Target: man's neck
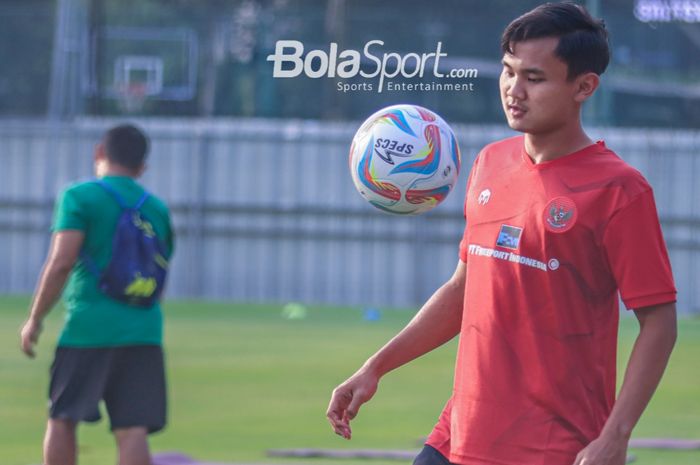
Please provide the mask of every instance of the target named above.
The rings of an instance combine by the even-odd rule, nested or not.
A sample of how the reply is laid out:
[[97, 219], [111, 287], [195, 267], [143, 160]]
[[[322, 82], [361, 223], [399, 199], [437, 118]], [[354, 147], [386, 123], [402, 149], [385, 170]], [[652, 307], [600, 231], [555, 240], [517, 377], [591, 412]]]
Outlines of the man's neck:
[[137, 177], [133, 172], [124, 168], [117, 166], [111, 166], [105, 170], [101, 177], [113, 176], [128, 177], [133, 178], [131, 179], [136, 179]]
[[545, 134], [532, 134], [526, 133], [524, 142], [526, 152], [535, 164], [553, 160], [578, 151], [594, 143], [593, 140], [588, 137], [579, 124], [568, 128], [563, 128], [556, 132]]

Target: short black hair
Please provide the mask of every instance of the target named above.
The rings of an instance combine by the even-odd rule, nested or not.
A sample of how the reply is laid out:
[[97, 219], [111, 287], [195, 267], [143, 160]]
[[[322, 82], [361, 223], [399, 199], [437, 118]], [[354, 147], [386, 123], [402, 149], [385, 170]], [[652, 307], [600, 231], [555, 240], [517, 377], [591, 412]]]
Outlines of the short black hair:
[[145, 162], [149, 148], [149, 142], [147, 137], [142, 130], [131, 124], [125, 124], [113, 127], [107, 131], [103, 139], [105, 150], [105, 154], [110, 161], [132, 171], [136, 171], [140, 169]]
[[591, 72], [601, 75], [606, 69], [610, 59], [610, 50], [608, 40], [608, 34], [603, 20], [593, 18], [583, 6], [568, 2], [561, 3], [547, 3], [537, 7], [512, 21], [504, 30], [501, 40], [501, 48], [504, 54], [513, 54], [512, 45], [518, 42], [547, 37], [559, 37], [559, 42], [555, 50], [555, 55], [568, 65], [568, 79], [572, 79], [586, 72]]

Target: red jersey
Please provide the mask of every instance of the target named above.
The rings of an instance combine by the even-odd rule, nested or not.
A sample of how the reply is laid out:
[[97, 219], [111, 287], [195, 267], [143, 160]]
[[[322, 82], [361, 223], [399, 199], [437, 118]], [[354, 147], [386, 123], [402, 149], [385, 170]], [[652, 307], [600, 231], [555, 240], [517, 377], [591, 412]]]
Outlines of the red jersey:
[[460, 248], [460, 257], [466, 264], [465, 298], [453, 393], [428, 441], [452, 462], [467, 465], [570, 465], [578, 452], [598, 436], [614, 404], [618, 321], [618, 291], [627, 308], [633, 309], [675, 301], [675, 287], [651, 189], [643, 176], [599, 142], [567, 156], [535, 165], [525, 151], [522, 135], [484, 147], [472, 168], [465, 203], [466, 226]]

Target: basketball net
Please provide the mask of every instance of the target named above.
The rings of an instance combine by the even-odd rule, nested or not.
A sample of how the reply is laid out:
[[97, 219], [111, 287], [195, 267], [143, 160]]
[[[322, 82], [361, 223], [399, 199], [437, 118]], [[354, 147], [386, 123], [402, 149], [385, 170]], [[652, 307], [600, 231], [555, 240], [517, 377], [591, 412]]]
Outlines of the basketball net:
[[138, 113], [142, 111], [147, 94], [147, 87], [145, 82], [129, 82], [118, 87], [119, 100], [119, 106], [122, 111], [129, 114]]

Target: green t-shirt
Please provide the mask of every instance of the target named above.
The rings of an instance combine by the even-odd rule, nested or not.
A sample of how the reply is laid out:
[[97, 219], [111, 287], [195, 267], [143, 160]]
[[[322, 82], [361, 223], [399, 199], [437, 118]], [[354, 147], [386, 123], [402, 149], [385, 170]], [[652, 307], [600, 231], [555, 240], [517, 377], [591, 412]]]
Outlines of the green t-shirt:
[[[73, 269], [63, 293], [63, 299], [67, 310], [64, 328], [58, 342], [58, 346], [81, 347], [109, 347], [129, 345], [151, 344], [162, 345], [162, 314], [159, 302], [150, 308], [134, 307], [110, 298], [98, 289], [98, 277], [79, 259]], [[82, 182], [70, 186], [60, 194], [56, 204], [52, 229], [56, 231], [67, 230], [82, 230], [85, 234], [83, 249], [100, 270], [104, 269], [112, 257], [112, 242], [121, 209], [114, 196], [95, 182]], [[140, 209], [143, 217], [151, 222], [156, 234], [165, 243], [168, 257], [172, 254], [174, 242], [168, 208], [160, 199], [150, 195]], [[135, 205], [145, 190], [132, 178], [123, 176], [107, 176], [102, 179], [116, 190], [124, 199], [127, 205]]]

